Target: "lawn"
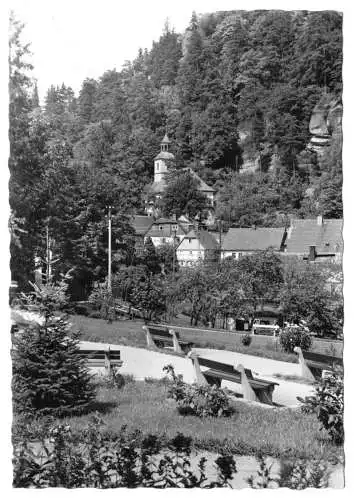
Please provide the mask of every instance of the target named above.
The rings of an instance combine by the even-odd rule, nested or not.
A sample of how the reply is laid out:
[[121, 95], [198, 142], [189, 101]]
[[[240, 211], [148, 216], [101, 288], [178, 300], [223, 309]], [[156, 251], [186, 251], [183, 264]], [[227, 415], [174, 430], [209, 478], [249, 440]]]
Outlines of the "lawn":
[[[180, 339], [193, 342], [196, 347], [233, 351], [251, 355], [291, 362], [297, 362], [296, 355], [283, 352], [275, 347], [270, 341], [272, 339], [259, 339], [255, 338], [250, 346], [247, 347], [241, 344], [241, 338], [239, 335], [227, 332], [199, 331], [194, 329], [190, 330], [182, 329], [176, 326], [176, 330], [180, 332]], [[75, 329], [79, 329], [82, 333], [82, 340], [101, 342], [139, 347], [146, 347], [146, 341], [144, 331], [142, 330], [143, 322], [139, 320], [120, 320], [109, 324], [104, 320], [92, 318], [77, 315], [69, 317]], [[260, 344], [264, 345], [258, 345], [257, 340]]]
[[[253, 337], [252, 344], [247, 347], [243, 345], [240, 334], [221, 331], [199, 330], [193, 328], [189, 329], [180, 327], [175, 327], [176, 330], [180, 332], [181, 339], [190, 342], [194, 343], [196, 347], [226, 350], [289, 362], [297, 363], [297, 355], [283, 352], [279, 346], [275, 344], [273, 339], [266, 337]], [[143, 321], [139, 320], [120, 320], [109, 324], [104, 320], [92, 318], [77, 315], [69, 317], [74, 327], [81, 330], [83, 340], [102, 342], [140, 347], [146, 347], [145, 333], [142, 329]], [[319, 348], [321, 341], [317, 341], [314, 348], [319, 352], [325, 352], [326, 348]], [[331, 344], [326, 343], [327, 347], [331, 348]]]
[[[235, 411], [231, 417], [221, 418], [201, 418], [193, 416], [183, 416], [178, 413], [175, 402], [167, 397], [168, 383], [164, 381], [137, 382], [129, 379], [122, 389], [114, 389], [99, 385], [97, 397], [99, 403], [98, 408], [105, 409], [102, 415], [104, 423], [103, 431], [113, 437], [119, 435], [121, 426], [126, 425], [128, 430], [140, 429], [145, 435], [152, 433], [160, 436], [163, 443], [180, 432], [192, 438], [195, 449], [219, 452], [224, 451], [239, 455], [250, 455], [260, 452], [270, 456], [288, 458], [324, 458], [341, 453], [340, 449], [330, 444], [324, 432], [319, 430], [319, 424], [314, 415], [306, 415], [297, 410], [276, 408], [272, 409], [237, 401], [232, 402]], [[83, 427], [91, 420], [89, 415], [64, 419], [75, 431]]]

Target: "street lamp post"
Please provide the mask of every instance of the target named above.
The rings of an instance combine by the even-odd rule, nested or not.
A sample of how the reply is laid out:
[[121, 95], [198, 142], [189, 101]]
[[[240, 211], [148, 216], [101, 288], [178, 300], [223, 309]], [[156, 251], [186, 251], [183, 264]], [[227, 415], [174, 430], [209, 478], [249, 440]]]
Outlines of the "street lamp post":
[[173, 267], [172, 272], [173, 280], [174, 282], [175, 274], [175, 260], [176, 254], [175, 256], [176, 246], [176, 231], [174, 228], [173, 233]]

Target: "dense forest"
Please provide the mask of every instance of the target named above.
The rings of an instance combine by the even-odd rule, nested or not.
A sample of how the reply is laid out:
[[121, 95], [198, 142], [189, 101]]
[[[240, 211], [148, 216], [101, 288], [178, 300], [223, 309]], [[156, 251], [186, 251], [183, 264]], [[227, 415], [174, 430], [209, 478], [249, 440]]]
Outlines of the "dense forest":
[[[307, 147], [310, 141], [309, 123], [313, 110], [320, 100], [341, 101], [342, 87], [342, 16], [336, 12], [278, 11], [230, 11], [198, 16], [194, 13], [184, 34], [177, 34], [167, 23], [158, 41], [150, 49], [140, 50], [134, 61], [125, 63], [121, 70], [109, 69], [98, 80], [85, 79], [78, 96], [65, 84], [48, 89], [44, 105], [40, 107], [35, 80], [31, 76], [30, 49], [21, 39], [22, 24], [12, 17], [10, 43], [10, 192], [13, 278], [23, 287], [32, 276], [34, 256], [43, 254], [48, 236], [55, 241], [54, 256], [60, 255], [60, 270], [75, 268], [76, 279], [84, 284], [104, 276], [106, 268], [106, 216], [108, 204], [113, 206], [113, 227], [117, 265], [131, 257], [132, 243], [129, 214], [143, 212], [143, 190], [153, 179], [153, 160], [166, 129], [171, 139], [178, 169], [189, 166], [218, 191], [216, 214], [230, 225], [284, 225], [291, 216], [306, 217], [322, 213], [327, 217], [342, 218], [342, 191], [341, 134], [334, 134], [322, 155]], [[244, 168], [251, 162], [259, 166], [253, 171]]]

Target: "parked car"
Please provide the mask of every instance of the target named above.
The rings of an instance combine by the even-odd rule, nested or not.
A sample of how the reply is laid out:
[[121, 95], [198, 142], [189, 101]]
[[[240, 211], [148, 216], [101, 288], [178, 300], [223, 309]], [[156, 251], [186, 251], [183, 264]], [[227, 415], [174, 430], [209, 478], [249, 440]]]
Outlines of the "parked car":
[[266, 321], [261, 320], [259, 319], [255, 319], [252, 326], [251, 334], [254, 335], [262, 335], [275, 337], [279, 335], [280, 331], [280, 327], [276, 324], [270, 324]]

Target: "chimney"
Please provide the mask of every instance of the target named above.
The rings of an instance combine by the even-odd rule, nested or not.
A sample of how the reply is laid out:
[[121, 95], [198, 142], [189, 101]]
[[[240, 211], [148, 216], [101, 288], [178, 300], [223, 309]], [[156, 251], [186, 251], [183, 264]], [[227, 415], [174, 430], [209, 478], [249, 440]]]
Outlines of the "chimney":
[[316, 255], [316, 247], [315, 245], [311, 245], [310, 247], [309, 245], [309, 253], [308, 260], [311, 261], [315, 261]]
[[175, 223], [176, 219], [176, 215], [175, 212], [172, 216], [172, 219]]
[[321, 215], [320, 214], [317, 218], [317, 224], [318, 226], [322, 226], [323, 224], [323, 216]]

